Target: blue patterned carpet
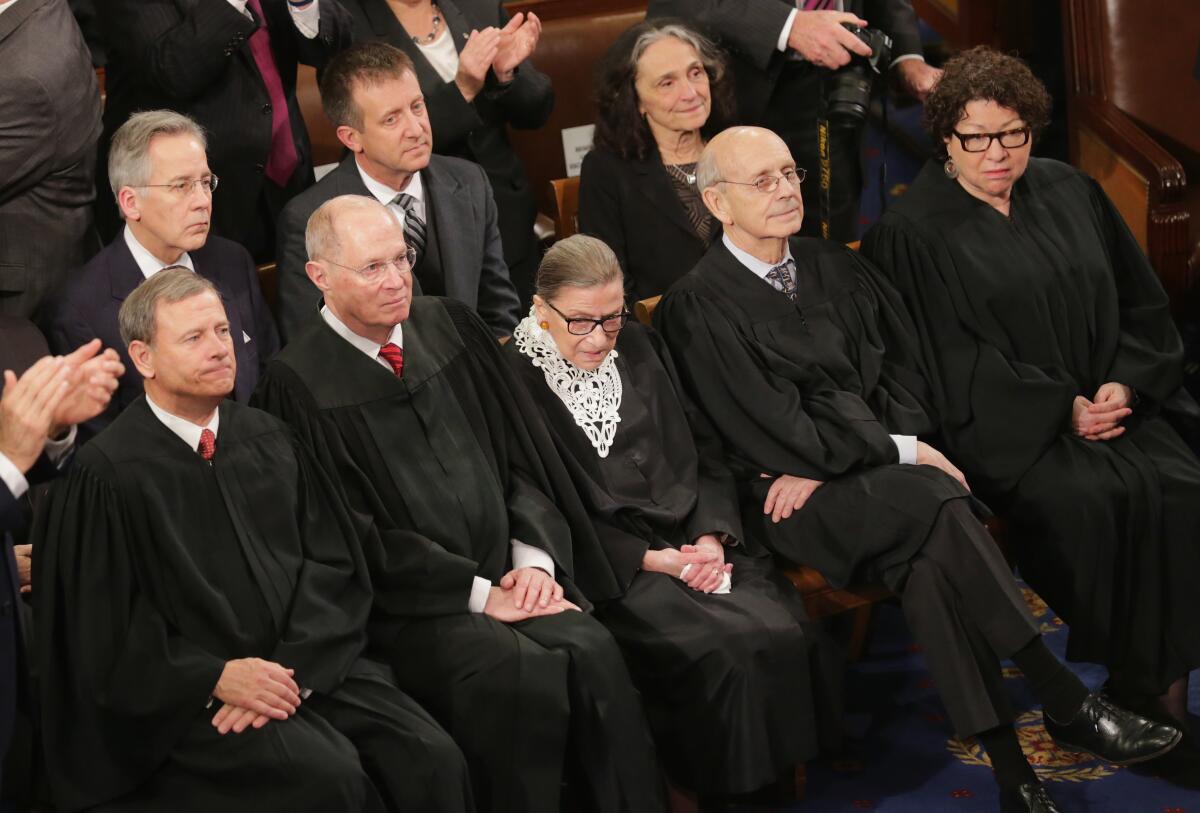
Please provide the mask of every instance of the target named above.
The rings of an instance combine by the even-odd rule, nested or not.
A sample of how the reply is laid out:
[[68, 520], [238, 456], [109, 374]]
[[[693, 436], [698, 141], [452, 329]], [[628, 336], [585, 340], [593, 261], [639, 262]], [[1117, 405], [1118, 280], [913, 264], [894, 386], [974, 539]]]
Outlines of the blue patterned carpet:
[[[997, 792], [987, 760], [975, 744], [954, 739], [920, 655], [909, 636], [899, 607], [891, 602], [877, 608], [865, 657], [851, 669], [847, 688], [849, 757], [809, 763], [806, 799], [787, 809], [796, 813], [826, 813], [869, 810], [890, 813], [969, 813], [998, 810]], [[1113, 766], [1083, 755], [1057, 749], [1043, 729], [1041, 715], [1020, 672], [1007, 664], [1005, 672], [1018, 717], [1019, 733], [1027, 755], [1065, 812], [1090, 811], [1109, 813], [1200, 813], [1200, 791], [1181, 789], [1161, 779]], [[1031, 591], [1026, 590], [1027, 600], [1040, 621], [1049, 647], [1061, 656], [1066, 644], [1067, 630]], [[1099, 686], [1107, 676], [1101, 667], [1072, 665], [1076, 672], [1092, 687]], [[1200, 714], [1200, 674], [1192, 674], [1191, 711]]]

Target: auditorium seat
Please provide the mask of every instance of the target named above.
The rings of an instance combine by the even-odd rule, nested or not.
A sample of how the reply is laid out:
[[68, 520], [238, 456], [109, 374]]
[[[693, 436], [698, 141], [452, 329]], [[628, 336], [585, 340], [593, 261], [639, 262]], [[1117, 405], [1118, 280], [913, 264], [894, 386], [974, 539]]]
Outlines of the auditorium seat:
[[1062, 0], [1068, 99], [1071, 162], [1098, 180], [1112, 199], [1150, 259], [1171, 298], [1174, 314], [1180, 317], [1192, 286], [1187, 264], [1200, 236], [1200, 195], [1187, 189], [1184, 162], [1200, 172], [1200, 106], [1195, 103], [1196, 42], [1200, 42], [1200, 15], [1196, 14], [1195, 0], [1162, 0], [1150, 14], [1145, 3], [1137, 0]]
[[578, 233], [579, 185], [579, 176], [567, 178], [561, 178], [551, 181], [552, 193], [554, 204], [552, 215], [556, 230], [555, 237], [560, 240]]

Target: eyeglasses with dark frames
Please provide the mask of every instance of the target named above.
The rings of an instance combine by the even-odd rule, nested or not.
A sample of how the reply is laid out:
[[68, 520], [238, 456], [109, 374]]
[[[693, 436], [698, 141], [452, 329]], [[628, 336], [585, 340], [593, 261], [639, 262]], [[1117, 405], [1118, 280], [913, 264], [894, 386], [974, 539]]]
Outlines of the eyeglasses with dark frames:
[[569, 317], [546, 300], [546, 305], [566, 321], [568, 332], [573, 335], [584, 336], [591, 334], [598, 325], [605, 332], [611, 334], [619, 332], [626, 324], [630, 315], [629, 310], [623, 310], [616, 314], [607, 315], [598, 319], [575, 317]]
[[408, 246], [404, 253], [389, 260], [376, 261], [357, 268], [349, 266], [330, 260], [322, 258], [326, 262], [344, 269], [355, 272], [363, 281], [369, 283], [378, 281], [388, 272], [394, 269], [404, 272], [409, 272], [416, 260], [416, 248]]
[[806, 170], [802, 168], [797, 168], [782, 171], [781, 175], [765, 175], [752, 182], [740, 182], [723, 179], [717, 182], [729, 184], [754, 187], [759, 192], [765, 194], [773, 194], [778, 188], [780, 183], [785, 180], [797, 187], [803, 182], [806, 176]]
[[1013, 149], [1025, 146], [1030, 139], [1032, 129], [1028, 126], [993, 133], [978, 133], [964, 134], [952, 129], [952, 134], [957, 137], [964, 151], [970, 153], [980, 153], [988, 151], [994, 139], [998, 140], [1002, 147], [1009, 149]]
[[162, 188], [175, 195], [182, 198], [198, 190], [210, 195], [214, 192], [218, 185], [219, 179], [215, 174], [195, 179], [181, 179], [165, 184], [146, 184], [138, 185], [134, 188]]

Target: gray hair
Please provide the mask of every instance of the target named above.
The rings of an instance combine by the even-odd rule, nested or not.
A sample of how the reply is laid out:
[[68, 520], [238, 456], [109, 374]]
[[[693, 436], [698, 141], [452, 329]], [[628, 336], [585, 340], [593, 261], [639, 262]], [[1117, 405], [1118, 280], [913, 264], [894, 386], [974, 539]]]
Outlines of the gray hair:
[[213, 293], [220, 298], [220, 294], [212, 282], [187, 268], [176, 266], [158, 272], [141, 283], [126, 299], [120, 308], [118, 316], [120, 335], [127, 347], [134, 341], [152, 344], [156, 331], [156, 311], [160, 302], [171, 304], [205, 293]]
[[640, 34], [633, 44], [630, 55], [630, 64], [635, 77], [637, 73], [637, 67], [642, 57], [651, 46], [667, 38], [672, 37], [692, 47], [696, 52], [704, 68], [708, 71], [714, 82], [723, 79], [725, 66], [720, 49], [709, 39], [696, 31], [680, 23], [670, 22], [659, 27], [649, 28]]
[[337, 227], [338, 223], [346, 214], [356, 211], [377, 211], [389, 217], [393, 217], [390, 211], [376, 199], [361, 195], [341, 195], [327, 201], [317, 208], [309, 218], [305, 230], [305, 249], [310, 260], [340, 256], [341, 247]]
[[598, 287], [623, 278], [618, 259], [609, 246], [601, 240], [582, 234], [577, 234], [555, 242], [545, 254], [537, 270], [535, 278], [535, 292], [544, 300], [550, 300], [565, 287], [584, 288]]
[[153, 110], [133, 114], [113, 135], [108, 158], [109, 184], [115, 197], [121, 188], [141, 186], [149, 182], [151, 171], [149, 159], [149, 151], [152, 140], [159, 135], [192, 135], [206, 150], [207, 142], [203, 129], [191, 118], [171, 110]]
[[717, 151], [706, 147], [698, 160], [695, 170], [695, 183], [697, 190], [701, 192], [721, 182], [721, 173], [716, 154]]

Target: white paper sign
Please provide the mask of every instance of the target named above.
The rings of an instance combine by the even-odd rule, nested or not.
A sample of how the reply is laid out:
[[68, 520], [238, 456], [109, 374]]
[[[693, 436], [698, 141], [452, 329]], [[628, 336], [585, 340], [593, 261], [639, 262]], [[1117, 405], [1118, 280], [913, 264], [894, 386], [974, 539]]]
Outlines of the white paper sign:
[[562, 129], [562, 139], [567, 177], [575, 177], [579, 175], [582, 162], [584, 157], [592, 147], [595, 126], [591, 124]]

